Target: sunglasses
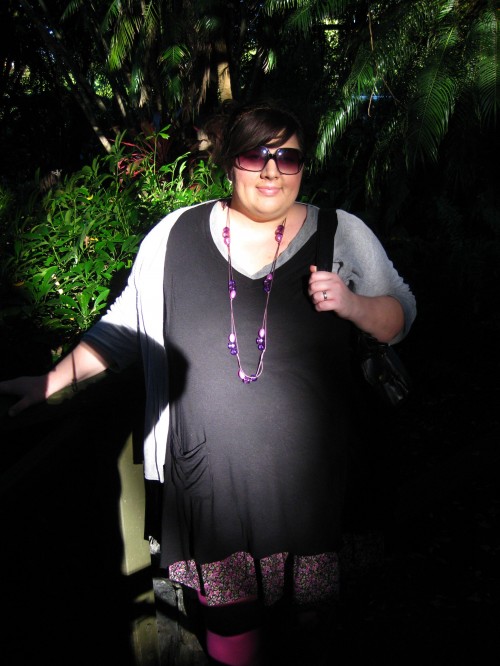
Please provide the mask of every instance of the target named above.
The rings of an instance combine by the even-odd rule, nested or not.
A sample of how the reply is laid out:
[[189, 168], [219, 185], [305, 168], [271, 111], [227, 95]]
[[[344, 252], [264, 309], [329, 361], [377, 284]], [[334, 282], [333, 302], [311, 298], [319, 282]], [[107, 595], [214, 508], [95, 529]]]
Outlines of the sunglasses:
[[236, 156], [236, 167], [243, 170], [254, 172], [262, 171], [268, 163], [270, 159], [274, 160], [278, 170], [283, 175], [293, 175], [300, 172], [305, 161], [301, 151], [295, 148], [281, 148], [272, 153], [266, 147], [260, 146]]

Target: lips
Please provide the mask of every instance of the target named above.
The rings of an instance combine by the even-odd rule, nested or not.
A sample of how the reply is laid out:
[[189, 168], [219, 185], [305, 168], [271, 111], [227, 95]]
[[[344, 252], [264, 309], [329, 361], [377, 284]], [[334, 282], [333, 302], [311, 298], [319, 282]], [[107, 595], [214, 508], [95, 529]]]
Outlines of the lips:
[[257, 188], [259, 193], [265, 196], [273, 196], [277, 194], [281, 191], [281, 188], [277, 187], [260, 187], [258, 188]]

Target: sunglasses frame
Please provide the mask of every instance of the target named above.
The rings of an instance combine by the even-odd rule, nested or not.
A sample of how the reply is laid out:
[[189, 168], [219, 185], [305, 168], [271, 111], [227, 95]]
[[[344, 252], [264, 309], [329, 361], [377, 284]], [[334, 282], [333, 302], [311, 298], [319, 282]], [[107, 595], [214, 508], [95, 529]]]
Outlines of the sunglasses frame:
[[[283, 175], [295, 175], [301, 172], [305, 161], [305, 159], [301, 151], [297, 148], [279, 148], [273, 154], [266, 146], [259, 146], [259, 147], [249, 150], [235, 157], [235, 165], [237, 169], [255, 173], [262, 171], [268, 164], [269, 160], [273, 159], [280, 174]], [[279, 162], [281, 155], [279, 154], [283, 151], [293, 151], [299, 154], [298, 169], [291, 173], [284, 173], [280, 168]], [[256, 150], [265, 151], [265, 155], [261, 155], [264, 162], [261, 168], [255, 169], [251, 169], [241, 166], [239, 159], [247, 153], [255, 152]]]

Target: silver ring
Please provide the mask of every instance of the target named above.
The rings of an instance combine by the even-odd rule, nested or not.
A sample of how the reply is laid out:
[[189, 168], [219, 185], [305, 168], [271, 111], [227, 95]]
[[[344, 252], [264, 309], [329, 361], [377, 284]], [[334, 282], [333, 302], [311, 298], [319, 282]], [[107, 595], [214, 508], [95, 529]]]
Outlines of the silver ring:
[[325, 300], [327, 300], [328, 296], [327, 298], [327, 293], [326, 291], [322, 291], [324, 301]]

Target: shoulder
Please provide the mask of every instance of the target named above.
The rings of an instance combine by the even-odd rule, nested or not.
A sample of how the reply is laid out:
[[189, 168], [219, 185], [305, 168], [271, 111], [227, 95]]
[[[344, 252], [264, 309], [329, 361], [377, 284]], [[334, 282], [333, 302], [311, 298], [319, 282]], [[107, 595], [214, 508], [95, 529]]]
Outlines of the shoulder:
[[157, 257], [161, 257], [163, 261], [171, 230], [183, 215], [188, 213], [196, 209], [204, 207], [212, 208], [216, 201], [210, 201], [190, 206], [182, 207], [168, 214], [157, 223], [147, 234], [142, 241], [139, 250], [136, 261], [139, 264], [148, 263], [152, 261]]
[[338, 224], [337, 229], [337, 234], [347, 237], [352, 236], [360, 236], [375, 237], [375, 235], [365, 222], [357, 216], [342, 209], [326, 208], [321, 207], [311, 204], [306, 204], [309, 218], [316, 226], [320, 210], [324, 214], [332, 217], [336, 216]]
[[142, 241], [134, 264], [134, 272], [137, 277], [142, 276], [160, 275], [163, 270], [166, 250], [171, 231], [177, 222], [181, 219], [183, 215], [197, 208], [206, 207], [210, 208], [214, 206], [215, 201], [209, 201], [192, 206], [182, 207], [170, 213], [163, 218], [150, 230]]
[[168, 239], [171, 230], [182, 215], [197, 209], [207, 208], [211, 208], [217, 202], [214, 200], [189, 206], [182, 207], [168, 214], [157, 223], [146, 235], [141, 244], [141, 251], [153, 250], [159, 246], [164, 246]]
[[336, 240], [336, 246], [339, 251], [352, 257], [354, 261], [380, 260], [385, 257], [385, 249], [375, 233], [362, 219], [353, 214], [341, 209], [337, 209], [338, 225]]
[[339, 232], [346, 237], [363, 237], [369, 239], [376, 239], [375, 234], [363, 220], [357, 216], [342, 209], [336, 209], [336, 213], [337, 215]]
[[381, 243], [375, 234], [363, 220], [356, 215], [339, 208], [335, 209], [331, 208], [318, 208], [317, 206], [309, 205], [309, 216], [314, 225], [314, 229], [316, 229], [319, 212], [333, 219], [336, 217], [337, 225], [334, 244], [336, 258], [341, 258], [343, 263], [350, 262], [354, 264], [366, 261], [368, 257], [374, 254], [379, 255], [384, 252]]

